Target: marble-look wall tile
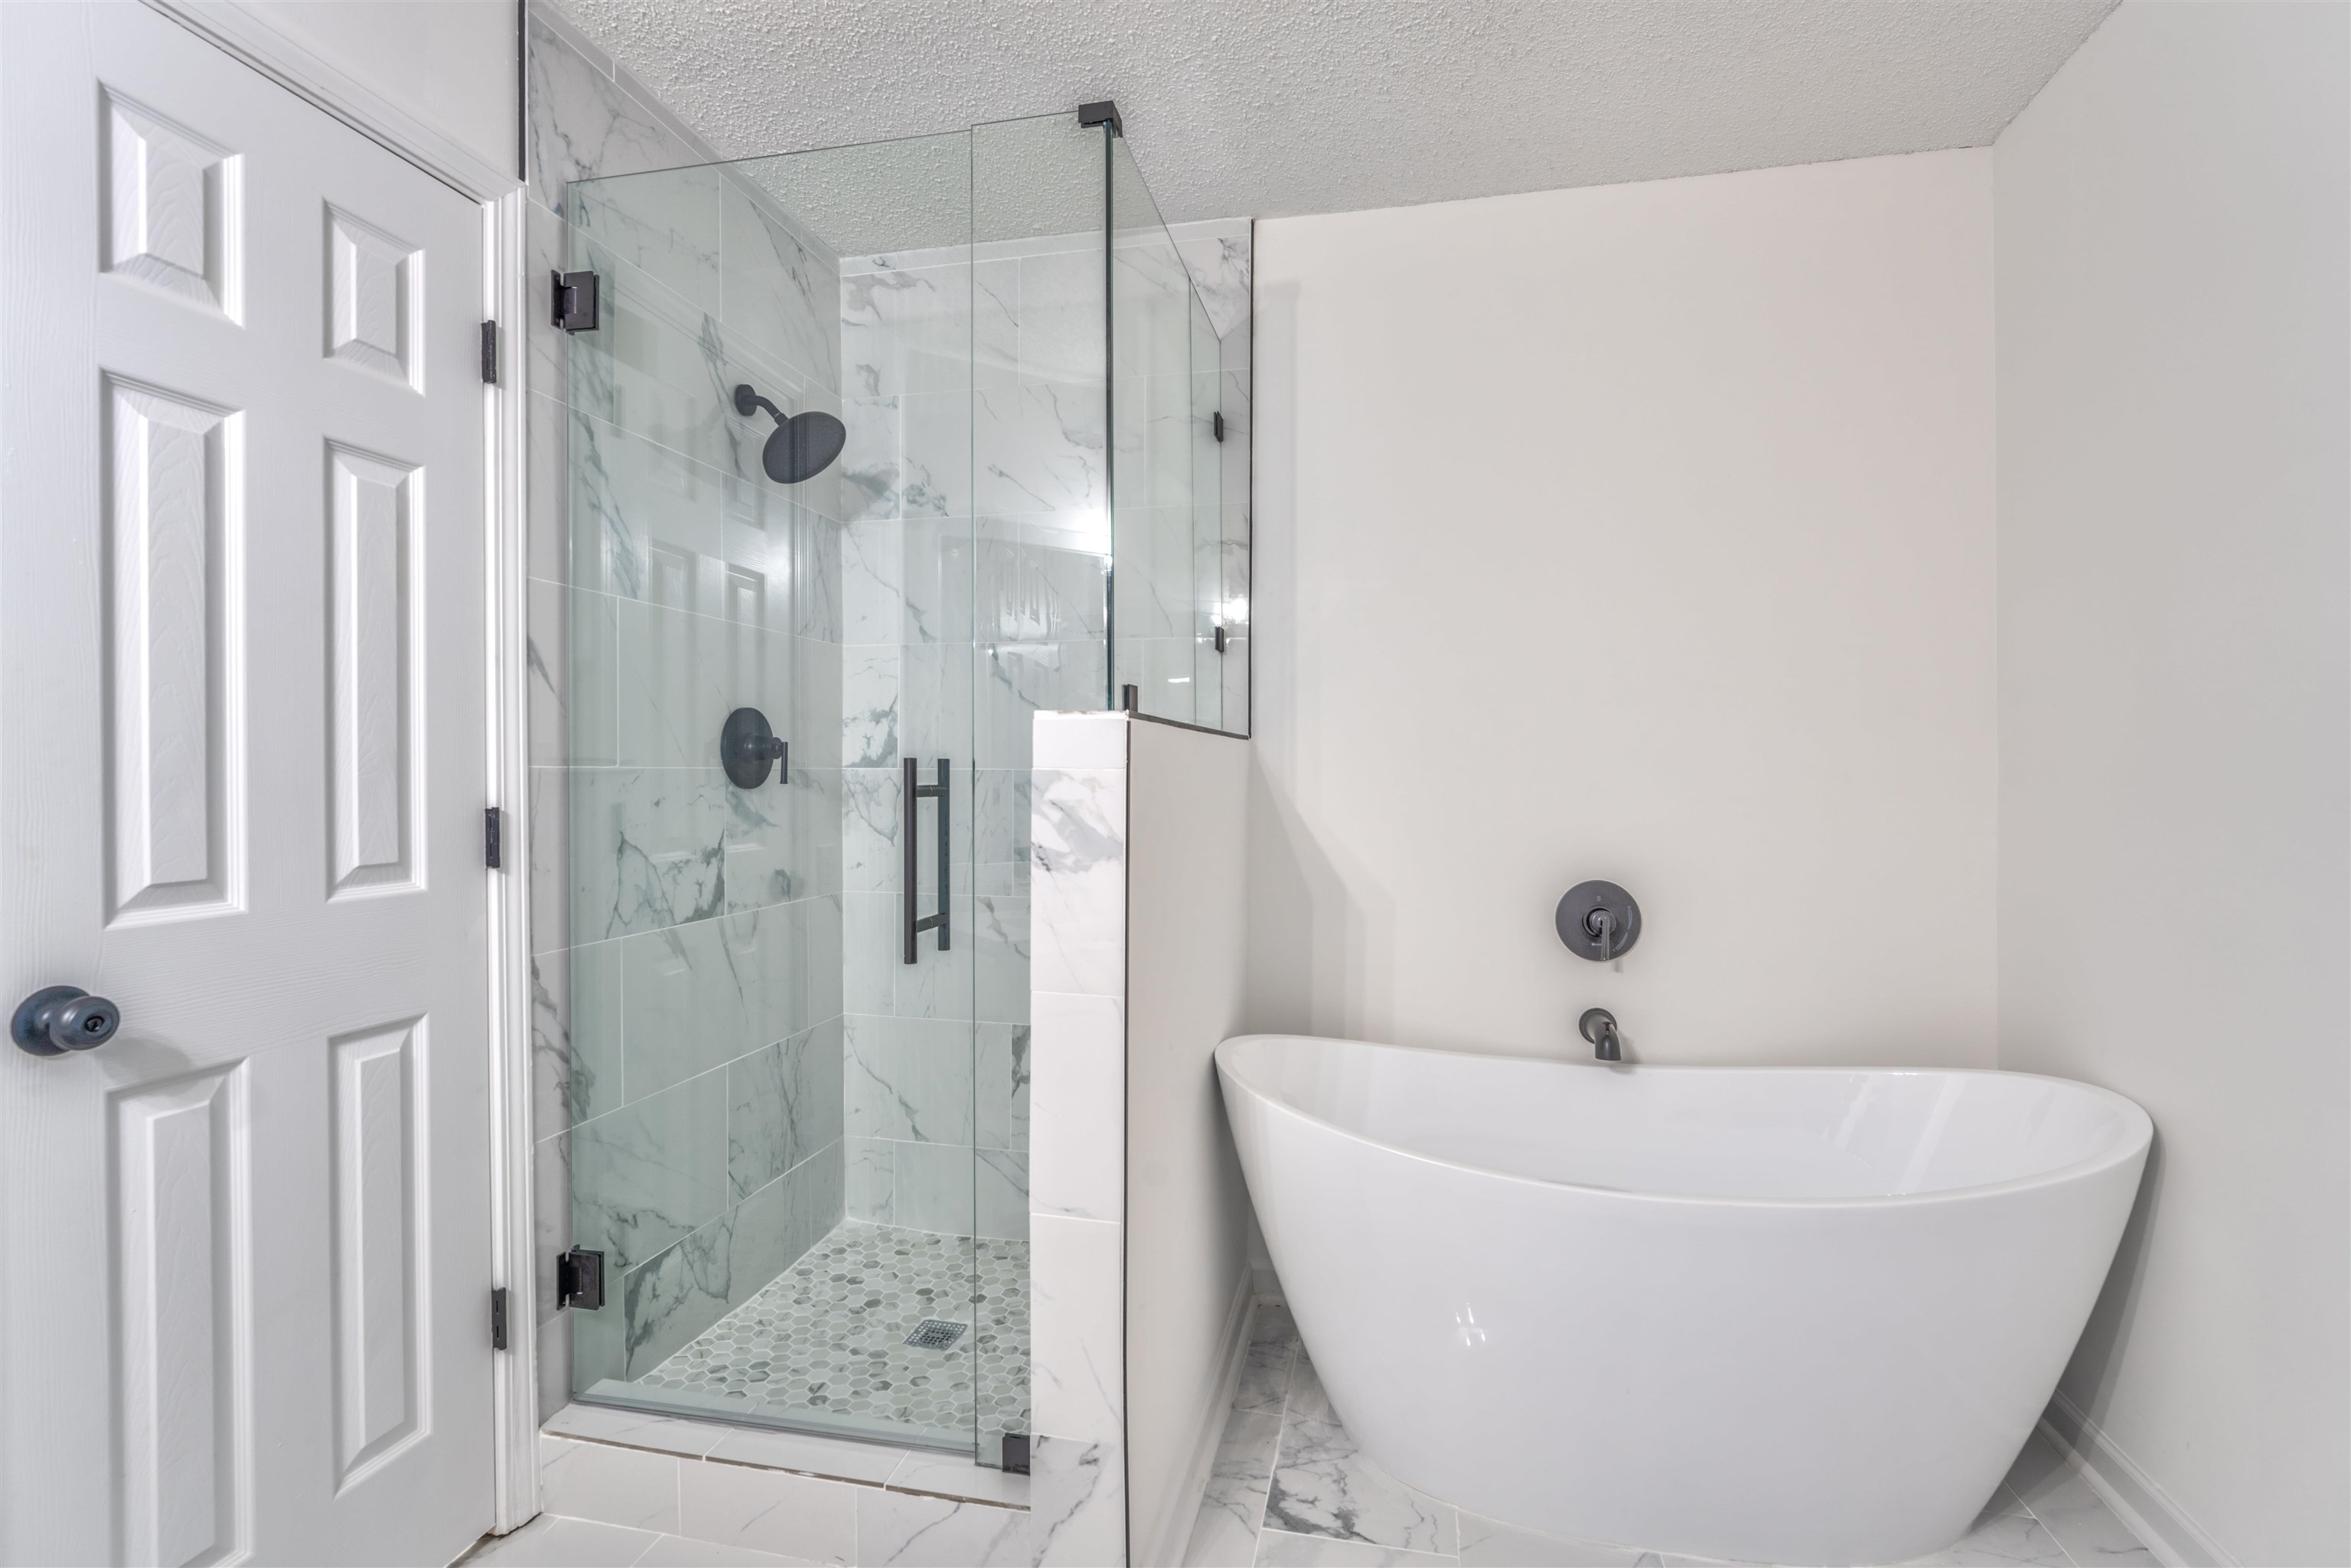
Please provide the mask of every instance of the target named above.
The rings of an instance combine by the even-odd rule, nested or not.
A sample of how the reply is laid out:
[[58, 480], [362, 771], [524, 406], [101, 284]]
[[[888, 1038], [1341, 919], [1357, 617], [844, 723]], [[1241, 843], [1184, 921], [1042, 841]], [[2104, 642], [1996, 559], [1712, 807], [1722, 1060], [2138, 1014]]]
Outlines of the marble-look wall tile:
[[609, 58], [549, 6], [534, 4], [525, 11], [525, 94], [530, 193], [534, 200], [561, 214], [571, 182], [584, 178], [675, 167], [710, 160], [709, 150], [645, 94], [622, 80]]
[[1100, 1568], [1126, 1563], [1125, 1463], [1119, 1445], [1040, 1435], [1032, 1446], [1030, 1540], [1032, 1561], [1047, 1568]]
[[722, 316], [731, 329], [756, 342], [794, 371], [834, 391], [843, 387], [843, 323], [838, 308], [841, 287], [839, 261], [808, 230], [755, 192], [741, 171], [727, 170], [721, 189], [722, 250]]
[[972, 1212], [977, 1236], [1026, 1241], [1029, 1234], [1029, 1159], [1022, 1152], [983, 1148], [973, 1150], [970, 1166], [974, 1188]]
[[1032, 782], [1032, 886], [1030, 917], [1033, 960], [1032, 989], [1102, 996], [1122, 994], [1124, 983], [1124, 879], [1125, 780], [1123, 769], [1038, 768]]
[[851, 1135], [968, 1146], [972, 1143], [973, 1113], [972, 1030], [967, 1020], [851, 1014], [846, 1020], [846, 1130]]
[[968, 1144], [936, 1144], [899, 1141], [892, 1145], [893, 1166], [893, 1224], [948, 1236], [975, 1235], [975, 1155]]
[[1120, 1220], [1124, 1209], [1125, 1037], [1123, 997], [1038, 992], [1033, 998], [1036, 1065], [1031, 1094], [1034, 1110], [1030, 1143], [1030, 1197], [1034, 1213], [1110, 1221]]
[[850, 1135], [845, 1141], [845, 1202], [847, 1217], [877, 1224], [894, 1224], [894, 1145], [889, 1141]]
[[837, 1019], [728, 1062], [727, 1162], [730, 1188], [738, 1202], [843, 1135], [842, 1030]]
[[708, 1072], [575, 1126], [570, 1134], [572, 1208], [575, 1244], [605, 1252], [609, 1278], [642, 1262], [718, 1216], [726, 1205], [724, 1139], [711, 1134], [725, 1124], [725, 1079], [721, 1073]]
[[1025, 1152], [1029, 1146], [1032, 1029], [1027, 1024], [981, 1022], [975, 1030], [974, 1106], [976, 1144], [979, 1148]]
[[1032, 1214], [1030, 1228], [1032, 1282], [1032, 1405], [1039, 1431], [1114, 1444], [1123, 1441], [1124, 1310], [1123, 1285], [1123, 1225], [1064, 1216]]

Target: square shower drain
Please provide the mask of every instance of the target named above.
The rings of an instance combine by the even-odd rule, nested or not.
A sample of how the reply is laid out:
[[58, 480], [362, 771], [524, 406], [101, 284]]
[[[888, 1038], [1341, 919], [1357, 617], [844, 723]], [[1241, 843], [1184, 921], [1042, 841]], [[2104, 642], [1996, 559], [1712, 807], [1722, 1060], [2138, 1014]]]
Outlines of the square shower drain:
[[926, 1318], [903, 1342], [909, 1346], [928, 1350], [945, 1350], [952, 1347], [966, 1332], [967, 1324]]

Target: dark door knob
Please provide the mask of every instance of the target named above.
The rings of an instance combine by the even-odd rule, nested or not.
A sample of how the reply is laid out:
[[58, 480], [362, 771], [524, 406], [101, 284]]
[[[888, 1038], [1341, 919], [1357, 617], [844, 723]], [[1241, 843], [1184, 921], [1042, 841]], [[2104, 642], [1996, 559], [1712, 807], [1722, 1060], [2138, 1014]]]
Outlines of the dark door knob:
[[103, 1045], [115, 1035], [120, 1022], [120, 1010], [114, 1002], [67, 985], [38, 989], [22, 1001], [12, 1018], [11, 1036], [23, 1051], [39, 1056], [55, 1056]]

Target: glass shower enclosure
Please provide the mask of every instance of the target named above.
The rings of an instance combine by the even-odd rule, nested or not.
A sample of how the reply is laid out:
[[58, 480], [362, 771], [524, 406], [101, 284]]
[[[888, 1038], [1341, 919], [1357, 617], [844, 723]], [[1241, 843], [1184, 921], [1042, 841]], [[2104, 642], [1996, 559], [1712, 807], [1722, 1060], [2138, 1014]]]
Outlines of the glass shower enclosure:
[[967, 1451], [992, 1465], [1028, 1430], [1028, 781], [1034, 712], [1112, 706], [1245, 732], [1247, 515], [1233, 499], [1223, 408], [1228, 359], [1121, 137], [1063, 114], [941, 135], [580, 182], [570, 192], [567, 271], [593, 275], [594, 321], [569, 338], [568, 699], [572, 1128], [568, 1143], [571, 1244], [601, 1278], [601, 1305], [574, 1302], [572, 1390], [586, 1401]]

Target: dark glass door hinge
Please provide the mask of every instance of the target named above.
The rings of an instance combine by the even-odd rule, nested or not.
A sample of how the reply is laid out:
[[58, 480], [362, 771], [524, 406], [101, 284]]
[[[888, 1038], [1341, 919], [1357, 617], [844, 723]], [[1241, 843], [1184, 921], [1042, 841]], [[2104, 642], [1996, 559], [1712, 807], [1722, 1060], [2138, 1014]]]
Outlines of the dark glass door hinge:
[[494, 321], [484, 321], [481, 325], [480, 365], [482, 381], [486, 384], [496, 385], [498, 382], [498, 336], [497, 324]]
[[597, 329], [599, 324], [599, 278], [592, 271], [565, 272], [553, 273], [553, 325], [570, 332]]
[[558, 1258], [557, 1280], [559, 1305], [590, 1311], [600, 1310], [604, 1303], [604, 1254], [601, 1251], [575, 1249]]
[[502, 1351], [508, 1348], [507, 1315], [508, 1291], [505, 1287], [493, 1289], [491, 1306], [491, 1331], [493, 1349]]
[[496, 806], [486, 807], [484, 836], [484, 854], [486, 866], [490, 869], [502, 869], [502, 810]]
[[1221, 411], [1216, 411], [1212, 418], [1212, 427], [1214, 438], [1217, 443], [1223, 443], [1227, 437], [1226, 423]]
[[1031, 1473], [1030, 1437], [1026, 1434], [1006, 1433], [1002, 1437], [1000, 1467], [1005, 1473], [1026, 1475]]

